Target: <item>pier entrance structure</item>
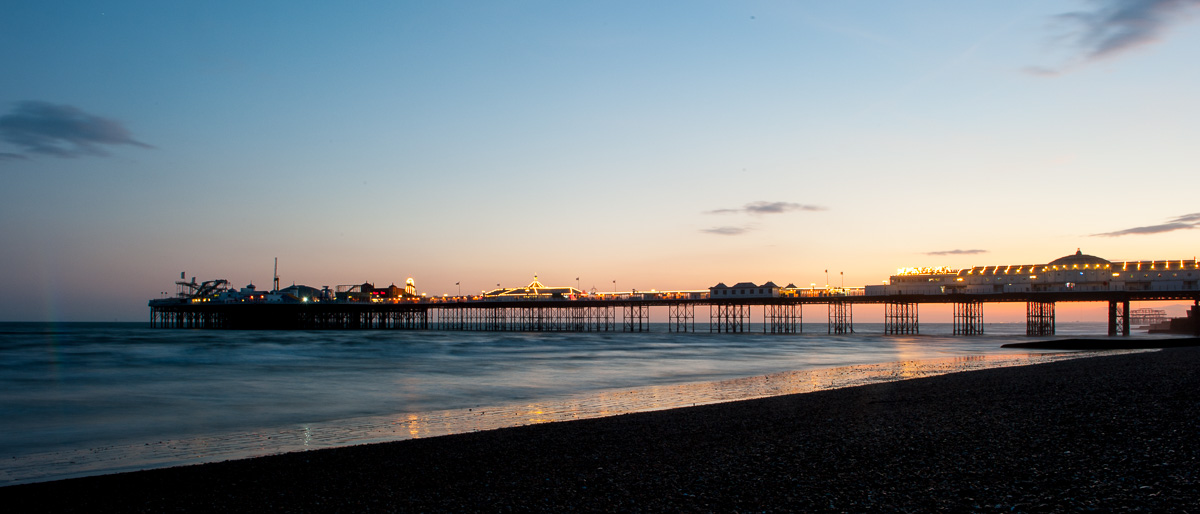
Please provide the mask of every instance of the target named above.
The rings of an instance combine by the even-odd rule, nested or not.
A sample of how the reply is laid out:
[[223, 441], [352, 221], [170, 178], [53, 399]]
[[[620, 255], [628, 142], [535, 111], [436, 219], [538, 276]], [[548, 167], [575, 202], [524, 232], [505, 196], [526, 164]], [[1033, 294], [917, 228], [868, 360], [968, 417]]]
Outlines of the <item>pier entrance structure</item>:
[[865, 296], [918, 297], [918, 303], [934, 303], [926, 298], [951, 296], [964, 299], [954, 303], [954, 334], [971, 335], [983, 333], [982, 303], [987, 302], [1022, 301], [1026, 303], [1027, 334], [1041, 336], [1055, 334], [1055, 302], [1072, 301], [1109, 301], [1109, 335], [1129, 335], [1129, 300], [1150, 301], [1168, 297], [1185, 299], [1200, 290], [1200, 270], [1195, 259], [1132, 261], [1118, 262], [1083, 253], [1078, 248], [1075, 253], [1055, 259], [1045, 264], [1025, 264], [982, 266], [960, 269], [944, 267], [902, 268], [884, 285], [865, 287]]

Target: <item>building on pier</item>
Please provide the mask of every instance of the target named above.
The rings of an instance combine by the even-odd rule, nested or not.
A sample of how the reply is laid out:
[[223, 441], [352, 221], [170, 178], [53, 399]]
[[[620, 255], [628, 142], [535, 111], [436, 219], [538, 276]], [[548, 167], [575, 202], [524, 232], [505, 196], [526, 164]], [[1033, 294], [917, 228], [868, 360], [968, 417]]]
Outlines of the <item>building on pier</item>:
[[314, 301], [313, 302], [328, 300], [332, 299], [332, 294], [328, 288], [320, 289], [311, 286], [294, 284], [279, 290], [280, 294], [290, 296], [302, 302]]
[[524, 287], [512, 288], [499, 288], [483, 293], [483, 300], [516, 300], [577, 299], [588, 295], [583, 291], [574, 287], [564, 286], [549, 287], [542, 284], [535, 275], [533, 281]]
[[974, 294], [1048, 292], [1123, 291], [1187, 291], [1200, 290], [1200, 270], [1195, 259], [1114, 262], [1099, 257], [1083, 254], [1079, 250], [1074, 254], [1065, 256], [1043, 264], [996, 265], [956, 269], [941, 267], [900, 269], [885, 285], [866, 285], [866, 295], [926, 294]]
[[709, 294], [712, 299], [732, 299], [755, 298], [773, 298], [780, 297], [782, 288], [771, 281], [769, 281], [761, 285], [757, 285], [752, 282], [742, 282], [738, 283], [733, 286], [726, 286], [723, 282], [709, 288]]
[[[706, 297], [717, 300], [728, 300], [774, 298], [824, 297], [841, 296], [862, 296], [863, 288], [828, 286], [817, 290], [814, 283], [811, 288], [799, 288], [793, 282], [785, 286], [778, 286], [773, 281], [769, 281], [759, 286], [752, 282], [742, 282], [730, 287], [722, 283], [709, 287]], [[704, 296], [697, 296], [693, 294], [692, 298], [702, 299]]]
[[337, 286], [336, 301], [365, 302], [394, 302], [419, 300], [423, 297], [417, 293], [415, 283], [412, 278], [407, 278], [405, 288], [400, 288], [393, 283], [387, 287], [377, 289], [370, 281], [357, 285], [345, 285]]

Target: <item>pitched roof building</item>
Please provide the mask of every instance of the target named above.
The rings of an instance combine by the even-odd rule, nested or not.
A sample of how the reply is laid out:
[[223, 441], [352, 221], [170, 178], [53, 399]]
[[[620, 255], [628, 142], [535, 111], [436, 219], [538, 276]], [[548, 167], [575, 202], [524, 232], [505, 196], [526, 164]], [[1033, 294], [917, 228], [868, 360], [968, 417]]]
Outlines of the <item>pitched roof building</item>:
[[757, 285], [752, 282], [744, 282], [738, 283], [733, 286], [726, 286], [723, 282], [709, 288], [710, 292], [710, 298], [715, 299], [731, 299], [773, 297], [779, 297], [781, 288], [769, 280], [768, 282], [761, 285]]

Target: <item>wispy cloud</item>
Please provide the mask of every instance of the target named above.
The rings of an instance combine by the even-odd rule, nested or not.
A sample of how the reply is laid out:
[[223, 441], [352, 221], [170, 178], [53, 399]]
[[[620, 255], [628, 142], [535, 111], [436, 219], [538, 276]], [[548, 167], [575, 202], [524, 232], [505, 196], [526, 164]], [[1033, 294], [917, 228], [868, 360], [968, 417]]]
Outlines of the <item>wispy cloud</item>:
[[1181, 216], [1169, 221], [1177, 223], [1200, 223], [1200, 213], [1194, 213], [1186, 215]]
[[716, 227], [701, 229], [701, 232], [711, 234], [729, 236], [741, 235], [750, 231], [751, 229], [747, 227], [729, 226], [723, 226], [721, 227]]
[[59, 105], [38, 101], [24, 101], [18, 102], [11, 112], [0, 117], [0, 139], [18, 148], [21, 153], [0, 152], [0, 159], [24, 159], [31, 155], [44, 155], [68, 158], [87, 155], [98, 156], [108, 155], [103, 146], [120, 145], [130, 145], [148, 149], [153, 147], [134, 139], [129, 131], [120, 123], [114, 120], [90, 114], [70, 105]]
[[1131, 235], [1141, 235], [1162, 233], [1180, 230], [1188, 230], [1200, 227], [1200, 213], [1193, 213], [1173, 218], [1162, 224], [1136, 227], [1105, 233], [1091, 234], [1095, 237], [1117, 237]]
[[1093, 0], [1091, 9], [1060, 14], [1055, 17], [1055, 21], [1067, 24], [1069, 29], [1063, 39], [1069, 42], [1079, 54], [1068, 63], [1057, 67], [1030, 67], [1025, 70], [1034, 75], [1049, 76], [1058, 75], [1076, 66], [1097, 60], [1112, 57], [1160, 40], [1171, 27], [1187, 20], [1194, 9], [1200, 6], [1200, 0]]
[[1106, 233], [1093, 234], [1093, 236], [1106, 237], [1115, 237], [1127, 235], [1141, 235], [1168, 232], [1195, 228], [1195, 224], [1175, 223], [1137, 227]]
[[1066, 71], [1067, 67], [1058, 68], [1054, 68], [1039, 66], [1028, 66], [1022, 70], [1027, 74], [1042, 77], [1053, 77], [1061, 75]]
[[822, 211], [827, 209], [825, 207], [788, 202], [778, 202], [756, 201], [747, 204], [740, 208], [726, 208], [707, 211], [707, 214], [738, 214], [742, 213], [755, 215], [774, 214], [778, 214], [797, 211]]
[[958, 249], [948, 250], [926, 252], [925, 255], [936, 256], [959, 255], [973, 255], [987, 253], [987, 250], [979, 249], [970, 249], [966, 250]]

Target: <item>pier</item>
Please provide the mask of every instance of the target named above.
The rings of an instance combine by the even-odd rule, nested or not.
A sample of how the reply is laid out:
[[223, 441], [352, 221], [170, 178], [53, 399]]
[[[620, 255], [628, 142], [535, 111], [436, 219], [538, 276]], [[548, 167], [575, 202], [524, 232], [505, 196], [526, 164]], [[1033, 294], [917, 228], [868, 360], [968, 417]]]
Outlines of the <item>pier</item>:
[[1069, 292], [926, 295], [876, 295], [854, 294], [736, 299], [670, 298], [668, 293], [629, 295], [623, 298], [530, 300], [458, 300], [450, 301], [273, 303], [151, 302], [150, 326], [162, 328], [319, 330], [368, 329], [562, 332], [644, 332], [650, 330], [650, 309], [665, 309], [668, 332], [749, 333], [751, 315], [763, 320], [761, 330], [766, 333], [801, 334], [805, 311], [824, 314], [828, 334], [854, 334], [853, 310], [856, 305], [883, 305], [885, 334], [920, 334], [919, 308], [923, 304], [953, 304], [954, 335], [983, 335], [985, 305], [999, 303], [1026, 303], [1028, 335], [1053, 335], [1055, 331], [1055, 305], [1066, 302], [1090, 302], [1107, 306], [1109, 336], [1129, 336], [1131, 325], [1130, 302], [1191, 301], [1194, 313], [1200, 303], [1200, 291], [1085, 291]]
[[1200, 336], [1200, 266], [1195, 258], [1116, 262], [1077, 252], [1042, 264], [997, 265], [957, 269], [942, 267], [902, 268], [882, 286], [806, 288], [744, 282], [729, 286], [721, 283], [703, 290], [590, 293], [574, 287], [545, 286], [536, 277], [525, 287], [495, 289], [475, 296], [429, 297], [417, 293], [415, 282], [410, 277], [403, 288], [393, 285], [379, 289], [369, 283], [320, 289], [295, 285], [279, 290], [277, 273], [271, 293], [258, 292], [252, 284], [235, 291], [223, 280], [180, 282], [177, 297], [149, 301], [151, 327], [168, 328], [317, 330], [376, 329], [550, 332], [642, 332], [650, 330], [651, 309], [665, 309], [668, 332], [742, 333], [750, 331], [752, 314], [758, 311], [762, 333], [791, 334], [802, 332], [805, 310], [824, 312], [827, 334], [855, 334], [853, 310], [857, 304], [883, 305], [884, 334], [919, 334], [921, 304], [952, 304], [953, 334], [967, 336], [984, 334], [984, 313], [986, 304], [1025, 303], [1027, 335], [1035, 336], [1055, 335], [1057, 304], [1071, 302], [1107, 304], [1108, 336], [1128, 336], [1132, 325], [1163, 317], [1162, 311], [1130, 309], [1131, 302], [1191, 302], [1190, 327]]

